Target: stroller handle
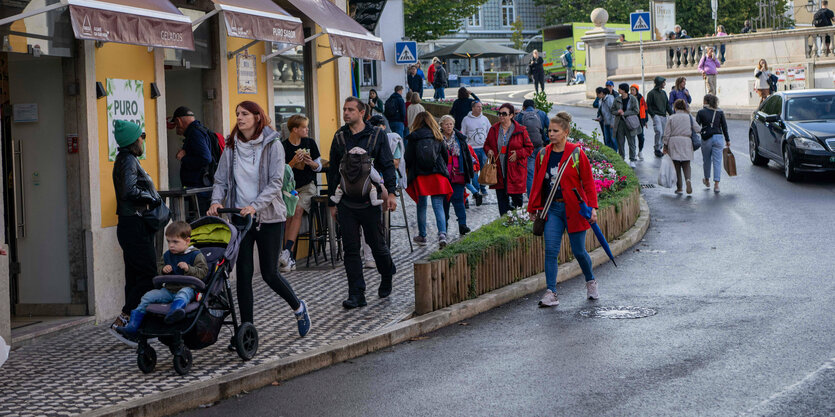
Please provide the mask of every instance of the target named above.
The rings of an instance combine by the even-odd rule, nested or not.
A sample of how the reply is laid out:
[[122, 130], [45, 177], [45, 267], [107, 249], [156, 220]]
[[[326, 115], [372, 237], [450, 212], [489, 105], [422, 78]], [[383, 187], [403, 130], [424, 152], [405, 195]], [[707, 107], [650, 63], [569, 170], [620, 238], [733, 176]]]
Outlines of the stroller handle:
[[[227, 214], [231, 214], [240, 216], [240, 213], [242, 209], [238, 208], [218, 208], [217, 211], [218, 215]], [[247, 215], [242, 217], [246, 220], [246, 225], [242, 232], [248, 232], [252, 225], [253, 220], [251, 215], [247, 214]]]

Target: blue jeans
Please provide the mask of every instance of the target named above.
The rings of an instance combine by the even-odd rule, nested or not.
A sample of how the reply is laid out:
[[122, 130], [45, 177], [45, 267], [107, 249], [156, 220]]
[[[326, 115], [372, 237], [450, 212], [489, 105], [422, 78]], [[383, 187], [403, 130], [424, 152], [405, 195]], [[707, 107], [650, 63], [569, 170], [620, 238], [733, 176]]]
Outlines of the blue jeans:
[[[439, 234], [446, 234], [446, 224], [444, 208], [445, 195], [431, 195], [432, 207], [434, 213]], [[426, 226], [427, 217], [426, 212], [429, 196], [420, 196], [417, 202], [417, 215], [419, 235], [423, 237], [427, 237]]]
[[183, 299], [187, 305], [195, 296], [195, 290], [189, 287], [185, 287], [174, 293], [164, 288], [151, 290], [144, 294], [139, 304], [135, 310], [137, 310], [144, 313], [149, 305], [159, 303], [161, 304], [170, 303], [176, 299]]
[[703, 158], [704, 178], [709, 179], [711, 171], [711, 163], [713, 167], [713, 181], [720, 182], [723, 159], [722, 155], [724, 144], [724, 135], [720, 134], [716, 134], [706, 141], [703, 141], [701, 148]]
[[528, 158], [527, 163], [527, 176], [526, 189], [528, 197], [530, 197], [531, 189], [533, 184], [534, 176], [535, 162], [542, 147], [536, 147], [533, 152]]
[[[474, 176], [472, 180], [472, 188], [468, 187], [468, 188], [475, 193], [474, 189], [480, 190], [481, 194], [487, 194], [487, 187], [478, 183], [478, 177], [479, 177], [478, 173], [474, 173]], [[487, 160], [486, 154], [482, 148], [473, 148], [479, 162], [479, 165], [482, 167], [486, 164]]]
[[445, 93], [444, 88], [435, 88], [434, 93], [434, 99], [437, 100], [441, 99], [445, 99]]
[[454, 208], [455, 213], [458, 220], [458, 224], [462, 226], [466, 226], [466, 214], [464, 192], [465, 188], [465, 184], [451, 184], [453, 191], [450, 201], [445, 201], [444, 205], [445, 219], [449, 219], [449, 205], [451, 204]]
[[617, 152], [618, 150], [618, 145], [616, 141], [613, 136], [613, 130], [611, 126], [603, 124], [603, 130], [604, 144]]
[[404, 122], [400, 121], [389, 121], [390, 129], [391, 127], [392, 132], [399, 134], [401, 137], [405, 137], [404, 133], [405, 127]]
[[[563, 232], [566, 230], [566, 212], [565, 203], [553, 202], [549, 210], [544, 230], [545, 256], [545, 264], [546, 284], [548, 289], [556, 294], [556, 286], [558, 270], [558, 259]], [[585, 277], [586, 282], [590, 281], [595, 279], [593, 275], [591, 258], [585, 248], [585, 231], [568, 233], [572, 252], [580, 265]]]

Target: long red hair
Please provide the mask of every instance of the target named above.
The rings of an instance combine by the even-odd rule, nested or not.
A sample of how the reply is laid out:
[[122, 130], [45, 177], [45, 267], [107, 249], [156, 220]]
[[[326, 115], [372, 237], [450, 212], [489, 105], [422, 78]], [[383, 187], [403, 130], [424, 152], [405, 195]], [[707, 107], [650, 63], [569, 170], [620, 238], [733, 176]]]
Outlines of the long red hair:
[[[251, 139], [257, 139], [261, 134], [264, 128], [270, 125], [271, 119], [260, 105], [252, 101], [243, 101], [236, 106], [236, 114], [239, 107], [244, 109], [253, 114], [256, 120], [256, 128]], [[248, 141], [239, 130], [236, 122], [230, 134], [226, 139], [226, 146], [230, 148], [234, 148], [234, 139], [237, 138], [244, 142]]]

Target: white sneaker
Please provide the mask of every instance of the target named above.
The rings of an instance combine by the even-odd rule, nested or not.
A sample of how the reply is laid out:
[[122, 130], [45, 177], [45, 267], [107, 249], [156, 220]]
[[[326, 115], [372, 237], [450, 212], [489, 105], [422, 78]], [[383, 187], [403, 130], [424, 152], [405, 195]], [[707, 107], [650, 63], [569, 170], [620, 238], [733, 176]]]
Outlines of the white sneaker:
[[285, 273], [290, 272], [296, 270], [296, 261], [292, 259], [289, 259], [289, 263], [287, 265], [281, 266], [280, 271], [281, 272]]
[[546, 290], [544, 295], [538, 304], [541, 307], [551, 307], [559, 305], [559, 301], [555, 293], [550, 290]]
[[597, 286], [597, 282], [596, 280], [586, 281], [587, 293], [587, 298], [590, 300], [595, 300], [599, 299], [599, 296]]
[[630, 160], [629, 165], [631, 168], [636, 168], [636, 164], [635, 161], [631, 161]]
[[639, 161], [643, 161], [644, 159], [642, 155], [642, 153], [638, 153], [637, 157]]
[[289, 263], [291, 259], [292, 255], [290, 251], [286, 249], [284, 250], [283, 250], [280, 256], [279, 261], [280, 266], [287, 266]]

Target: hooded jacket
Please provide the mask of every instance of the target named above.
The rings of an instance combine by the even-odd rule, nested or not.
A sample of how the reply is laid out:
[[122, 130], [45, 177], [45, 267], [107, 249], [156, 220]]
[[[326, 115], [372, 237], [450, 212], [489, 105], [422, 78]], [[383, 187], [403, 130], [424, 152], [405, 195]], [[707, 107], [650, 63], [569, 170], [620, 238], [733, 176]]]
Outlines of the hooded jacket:
[[[512, 151], [516, 151], [516, 159], [513, 163], [507, 160], [505, 168], [502, 163], [497, 163], [497, 184], [490, 186], [491, 189], [506, 189], [507, 194], [521, 194], [526, 192], [527, 172], [527, 159], [533, 151], [533, 145], [530, 140], [526, 127], [513, 120], [514, 129], [508, 140], [506, 155], [508, 159]], [[499, 154], [498, 140], [500, 127], [501, 123], [496, 123], [490, 129], [484, 147], [484, 151], [488, 154], [492, 152], [496, 161], [500, 161]]]
[[650, 118], [653, 116], [659, 116], [664, 117], [669, 114], [672, 114], [669, 101], [667, 94], [663, 89], [662, 84], [666, 81], [663, 77], [655, 77], [655, 87], [647, 93], [646, 97], [647, 111]]
[[483, 113], [478, 116], [474, 116], [470, 111], [461, 123], [461, 133], [467, 137], [467, 142], [473, 149], [483, 148], [488, 132], [491, 128], [491, 124], [488, 118]]
[[[266, 126], [262, 131], [263, 141], [259, 166], [258, 195], [251, 205], [256, 211], [257, 221], [261, 223], [277, 223], [286, 221], [286, 208], [281, 191], [282, 190], [285, 168], [285, 161], [284, 148], [280, 142], [278, 133]], [[235, 149], [227, 149], [221, 156], [215, 176], [215, 180], [212, 193], [212, 204], [221, 204], [227, 207], [234, 207], [237, 199], [234, 175], [235, 157]]]

